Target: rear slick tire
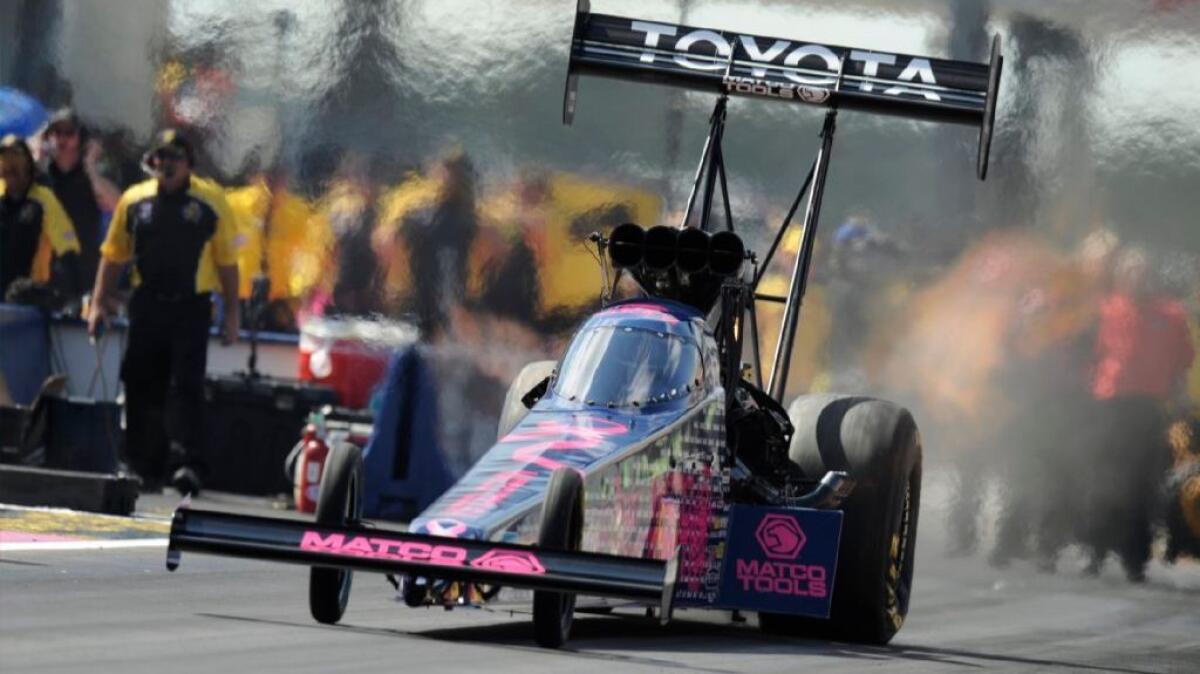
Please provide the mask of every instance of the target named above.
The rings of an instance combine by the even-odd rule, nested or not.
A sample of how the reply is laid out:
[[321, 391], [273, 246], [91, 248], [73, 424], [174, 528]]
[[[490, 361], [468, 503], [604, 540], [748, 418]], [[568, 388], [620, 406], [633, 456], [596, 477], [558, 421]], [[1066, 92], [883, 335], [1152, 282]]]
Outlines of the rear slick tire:
[[[334, 527], [341, 527], [358, 522], [362, 517], [363, 462], [360, 448], [348, 443], [340, 443], [331, 448], [323, 473], [315, 516], [316, 524]], [[312, 567], [310, 573], [309, 596], [310, 612], [316, 621], [325, 624], [336, 624], [342, 617], [348, 604], [353, 575], [352, 570], [324, 567]]]
[[842, 506], [844, 517], [830, 618], [823, 620], [776, 614], [759, 614], [760, 627], [768, 633], [822, 637], [836, 640], [880, 645], [888, 643], [900, 629], [907, 614], [911, 592], [922, 474], [922, 453], [919, 433], [910, 412], [896, 404], [871, 398], [822, 394], [803, 396], [792, 403], [788, 411], [796, 430], [789, 455], [809, 476], [818, 476], [829, 470], [846, 470], [857, 484]]
[[[580, 549], [583, 527], [583, 480], [581, 474], [573, 469], [563, 467], [555, 470], [550, 479], [543, 507], [538, 546], [553, 550], [576, 551]], [[576, 594], [546, 591], [535, 591], [533, 599], [533, 618], [536, 641], [541, 647], [555, 649], [561, 647], [569, 638], [576, 600]]]

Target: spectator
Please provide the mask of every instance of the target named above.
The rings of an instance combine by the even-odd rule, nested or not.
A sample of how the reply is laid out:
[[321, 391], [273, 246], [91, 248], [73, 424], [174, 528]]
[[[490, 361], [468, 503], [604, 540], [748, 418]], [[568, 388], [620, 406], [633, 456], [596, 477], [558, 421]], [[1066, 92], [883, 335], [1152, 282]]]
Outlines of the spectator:
[[310, 232], [309, 223], [314, 211], [309, 203], [291, 191], [288, 176], [281, 166], [268, 171], [256, 171], [246, 186], [227, 190], [226, 197], [237, 223], [238, 235], [239, 297], [244, 301], [251, 300], [254, 281], [265, 277], [268, 281], [265, 315], [261, 330], [295, 330], [294, 306], [317, 282], [321, 266], [321, 255]]
[[0, 229], [0, 299], [27, 292], [31, 285], [45, 288], [51, 278], [52, 257], [57, 256], [66, 295], [76, 296], [83, 283], [79, 269], [79, 241], [68, 217], [59, 201], [49, 189], [34, 182], [35, 165], [31, 151], [25, 141], [14, 135], [9, 135], [0, 140]]
[[1154, 291], [1147, 279], [1147, 256], [1139, 249], [1128, 249], [1118, 257], [1114, 280], [1114, 291], [1101, 302], [1092, 394], [1102, 407], [1099, 416], [1107, 431], [1099, 435], [1092, 464], [1094, 478], [1088, 486], [1089, 514], [1085, 535], [1093, 553], [1088, 572], [1098, 573], [1109, 550], [1117, 552], [1127, 576], [1132, 582], [1143, 582], [1152, 539], [1151, 520], [1161, 479], [1169, 464], [1169, 449], [1166, 443], [1166, 404], [1180, 393], [1184, 376], [1194, 357], [1182, 302]]
[[330, 314], [353, 316], [365, 316], [379, 313], [382, 306], [382, 288], [379, 265], [372, 247], [372, 232], [376, 221], [377, 189], [370, 176], [367, 158], [357, 153], [347, 153], [341, 160], [335, 177], [324, 199], [322, 213], [332, 237], [333, 258], [336, 265], [336, 276], [332, 285], [332, 304], [325, 310]]
[[100, 172], [102, 149], [98, 140], [92, 139], [74, 111], [65, 107], [53, 114], [41, 136], [49, 158], [46, 175], [50, 187], [70, 218], [80, 245], [80, 274], [88, 284], [94, 279], [99, 261], [102, 212], [111, 213], [120, 197], [120, 190]]
[[437, 197], [427, 210], [411, 213], [403, 230], [410, 256], [412, 277], [414, 282], [416, 312], [423, 337], [432, 341], [445, 329], [450, 307], [463, 301], [466, 289], [468, 256], [478, 231], [476, 207], [476, 175], [470, 159], [460, 149], [455, 149], [438, 161], [433, 172], [439, 186]]

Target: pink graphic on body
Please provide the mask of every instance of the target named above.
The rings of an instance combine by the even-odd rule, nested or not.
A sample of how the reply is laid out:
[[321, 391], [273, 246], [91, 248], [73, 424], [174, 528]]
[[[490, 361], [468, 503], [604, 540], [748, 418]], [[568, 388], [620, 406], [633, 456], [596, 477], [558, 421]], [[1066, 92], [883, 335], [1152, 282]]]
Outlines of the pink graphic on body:
[[522, 575], [538, 575], [545, 574], [546, 570], [535, 555], [527, 551], [511, 550], [495, 548], [469, 563], [472, 567], [481, 568], [507, 573]]
[[654, 304], [638, 303], [631, 303], [613, 307], [602, 312], [598, 315], [602, 316], [614, 314], [628, 314], [643, 318], [661, 321], [670, 325], [678, 324], [680, 320], [663, 307]]
[[786, 560], [795, 560], [806, 543], [806, 537], [797, 520], [794, 516], [776, 513], [766, 515], [760, 522], [756, 530], [756, 538], [766, 556], [771, 559]]
[[563, 454], [582, 454], [588, 459], [607, 452], [610, 446], [609, 438], [627, 433], [630, 428], [623, 424], [592, 416], [578, 416], [568, 420], [552, 419], [519, 426], [499, 441], [503, 445], [521, 443], [506, 460], [519, 467], [499, 470], [475, 485], [460, 485], [464, 493], [448, 505], [439, 515], [467, 518], [484, 515], [534, 479], [545, 476], [551, 471], [570, 464], [548, 455], [552, 452]]
[[680, 581], [689, 591], [698, 592], [701, 588], [709, 565], [708, 537], [712, 505], [711, 466], [704, 466], [699, 474], [675, 471], [664, 475], [667, 484], [664, 496], [678, 503], [672, 510], [676, 511], [678, 520], [675, 536], [680, 548]]
[[450, 537], [457, 537], [468, 530], [468, 525], [460, 521], [446, 518], [427, 521], [423, 524], [427, 532], [432, 535]]

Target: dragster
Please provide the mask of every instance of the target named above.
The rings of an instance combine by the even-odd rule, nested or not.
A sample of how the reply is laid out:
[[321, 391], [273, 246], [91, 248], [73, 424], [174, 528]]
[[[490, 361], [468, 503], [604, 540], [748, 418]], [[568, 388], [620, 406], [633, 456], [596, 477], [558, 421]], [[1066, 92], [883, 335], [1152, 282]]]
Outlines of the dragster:
[[[568, 639], [578, 596], [639, 605], [666, 622], [681, 608], [754, 611], [763, 630], [883, 644], [901, 628], [910, 604], [921, 487], [922, 447], [915, 420], [903, 406], [863, 395], [810, 394], [783, 400], [840, 108], [979, 128], [978, 178], [985, 178], [1002, 63], [998, 38], [993, 40], [990, 63], [980, 64], [757, 36], [592, 13], [586, 0], [577, 4], [564, 96], [563, 121], [569, 125], [581, 98], [579, 80], [586, 75], [665, 84], [714, 93], [715, 104], [683, 220], [675, 226], [626, 224], [592, 238], [601, 255], [603, 307], [581, 325], [560, 360], [529, 363], [508, 390], [495, 445], [454, 485], [404, 530], [362, 520], [363, 461], [355, 445], [336, 445], [326, 465], [314, 522], [220, 513], [182, 507], [174, 513], [167, 555], [168, 569], [176, 569], [185, 550], [310, 565], [309, 605], [316, 621], [336, 624], [346, 611], [354, 571], [387, 573], [409, 606], [483, 605], [505, 587], [532, 590], [534, 635], [541, 646], [558, 647]], [[826, 108], [818, 152], [765, 257], [748, 252], [734, 228], [721, 145], [730, 95]], [[801, 243], [786, 298], [757, 294], [757, 284], [806, 195]], [[781, 336], [766, 372], [760, 361], [755, 300], [783, 303]], [[633, 279], [642, 296], [614, 303], [611, 298], [620, 278]], [[712, 212], [719, 192], [725, 228], [716, 229]]]

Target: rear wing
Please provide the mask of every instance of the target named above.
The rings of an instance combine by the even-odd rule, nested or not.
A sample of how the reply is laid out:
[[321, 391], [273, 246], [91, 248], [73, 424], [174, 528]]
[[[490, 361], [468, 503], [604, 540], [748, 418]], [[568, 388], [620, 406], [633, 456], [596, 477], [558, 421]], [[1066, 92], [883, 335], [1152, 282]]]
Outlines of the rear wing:
[[980, 128], [977, 175], [985, 179], [1002, 62], [998, 35], [992, 41], [990, 63], [983, 64], [844, 47], [590, 13], [588, 0], [578, 0], [563, 108], [563, 124], [571, 124], [576, 106], [578, 77], [582, 74], [678, 86], [695, 90], [854, 110], [972, 126]]

